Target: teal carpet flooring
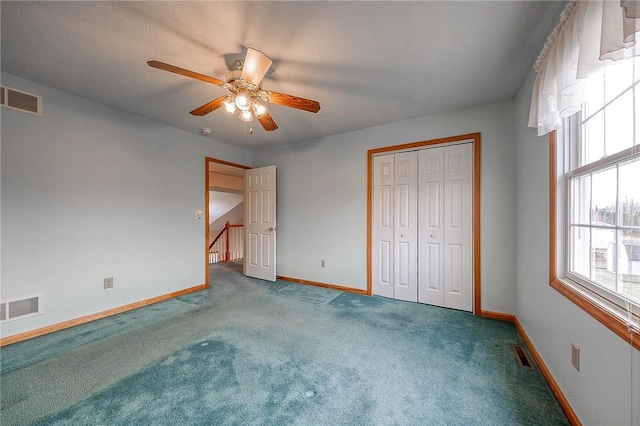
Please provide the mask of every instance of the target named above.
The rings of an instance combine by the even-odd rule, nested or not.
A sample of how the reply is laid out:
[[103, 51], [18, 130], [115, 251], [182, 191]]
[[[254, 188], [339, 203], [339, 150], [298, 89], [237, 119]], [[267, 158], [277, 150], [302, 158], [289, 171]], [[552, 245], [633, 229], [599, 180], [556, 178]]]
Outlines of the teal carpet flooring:
[[518, 366], [511, 345], [523, 343], [512, 324], [476, 317], [469, 313], [375, 297], [364, 296], [280, 281], [274, 283], [243, 277], [241, 263], [212, 265], [212, 281], [209, 289], [2, 348], [0, 387], [2, 425], [430, 425], [567, 425], [567, 420], [538, 369]]

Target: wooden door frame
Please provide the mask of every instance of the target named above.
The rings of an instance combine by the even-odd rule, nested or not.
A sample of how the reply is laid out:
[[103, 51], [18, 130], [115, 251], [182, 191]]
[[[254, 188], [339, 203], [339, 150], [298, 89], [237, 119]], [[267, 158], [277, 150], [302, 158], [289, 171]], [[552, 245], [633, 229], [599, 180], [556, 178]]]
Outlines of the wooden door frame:
[[[204, 247], [205, 257], [205, 287], [208, 288], [210, 282], [209, 259], [209, 203], [210, 199], [209, 195], [210, 189], [210, 176], [209, 169], [210, 163], [215, 163], [246, 170], [251, 168], [251, 167], [226, 161], [220, 159], [209, 157], [205, 157], [205, 202], [204, 217], [205, 227], [204, 225], [205, 233], [205, 243]], [[244, 196], [244, 189], [243, 194]]]
[[372, 204], [373, 200], [373, 157], [380, 154], [420, 148], [457, 142], [471, 141], [473, 146], [473, 244], [473, 310], [473, 314], [482, 316], [481, 301], [481, 266], [480, 237], [481, 223], [480, 219], [481, 207], [480, 193], [481, 133], [471, 133], [462, 135], [384, 147], [368, 150], [367, 200], [367, 294], [372, 296], [372, 268], [373, 208]]

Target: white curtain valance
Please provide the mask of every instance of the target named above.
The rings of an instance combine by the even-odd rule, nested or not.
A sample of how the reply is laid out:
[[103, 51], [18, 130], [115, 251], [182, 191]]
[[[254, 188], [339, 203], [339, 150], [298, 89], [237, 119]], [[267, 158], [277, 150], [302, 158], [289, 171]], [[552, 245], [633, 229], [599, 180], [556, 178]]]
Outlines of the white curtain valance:
[[538, 128], [538, 135], [543, 135], [561, 127], [561, 119], [569, 116], [579, 111], [587, 96], [586, 78], [592, 75], [606, 72], [607, 68], [619, 65], [622, 60], [631, 60], [640, 55], [640, 45], [636, 44], [636, 37], [640, 37], [640, 1], [584, 0], [572, 0], [565, 8], [561, 15], [560, 22], [548, 38], [534, 67], [538, 73], [533, 90], [529, 119], [529, 127]]

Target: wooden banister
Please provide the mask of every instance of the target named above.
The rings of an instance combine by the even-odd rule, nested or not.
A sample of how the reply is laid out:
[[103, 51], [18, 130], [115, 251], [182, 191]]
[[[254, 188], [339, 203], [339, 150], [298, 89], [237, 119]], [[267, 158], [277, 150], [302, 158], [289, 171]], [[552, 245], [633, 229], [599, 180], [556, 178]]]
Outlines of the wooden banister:
[[226, 244], [225, 256], [224, 260], [225, 262], [229, 261], [230, 257], [230, 244], [228, 231], [230, 228], [230, 223], [227, 221], [225, 225], [225, 231], [227, 231], [227, 237], [225, 242]]
[[[242, 227], [244, 224], [236, 224], [232, 225], [227, 221], [224, 228], [222, 229], [209, 246], [210, 251], [213, 246], [220, 238], [224, 233], [229, 231], [230, 228], [238, 227]], [[230, 249], [230, 242], [227, 233], [224, 261], [229, 261], [231, 256]]]
[[215, 238], [211, 244], [209, 245], [209, 249], [210, 251], [213, 246], [223, 234], [227, 229], [225, 225], [225, 229], [224, 227]]

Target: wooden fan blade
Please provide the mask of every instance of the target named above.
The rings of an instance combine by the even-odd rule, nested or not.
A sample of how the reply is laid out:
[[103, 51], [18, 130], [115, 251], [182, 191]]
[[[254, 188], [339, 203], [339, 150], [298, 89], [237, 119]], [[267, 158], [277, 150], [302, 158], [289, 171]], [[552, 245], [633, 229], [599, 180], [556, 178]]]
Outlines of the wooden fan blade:
[[268, 101], [281, 105], [285, 106], [299, 109], [311, 112], [316, 113], [320, 110], [320, 104], [316, 101], [290, 95], [280, 93], [276, 92], [268, 92]]
[[277, 129], [278, 127], [277, 125], [267, 110], [258, 120], [266, 131], [272, 131]]
[[150, 67], [156, 68], [162, 70], [171, 72], [199, 80], [211, 83], [220, 86], [224, 84], [225, 82], [216, 78], [178, 67], [155, 60], [152, 60], [147, 62]]
[[255, 85], [259, 85], [272, 63], [272, 60], [263, 53], [252, 48], [248, 48], [241, 75], [241, 78], [250, 83]]
[[189, 113], [195, 116], [203, 116], [221, 107], [226, 97], [227, 96], [222, 96], [197, 108]]

